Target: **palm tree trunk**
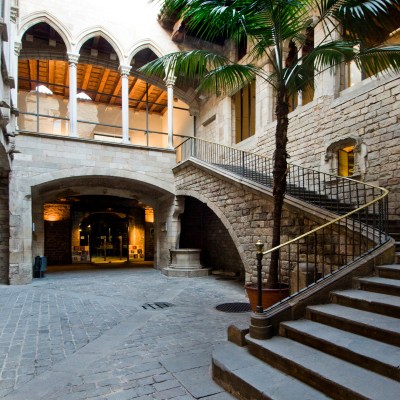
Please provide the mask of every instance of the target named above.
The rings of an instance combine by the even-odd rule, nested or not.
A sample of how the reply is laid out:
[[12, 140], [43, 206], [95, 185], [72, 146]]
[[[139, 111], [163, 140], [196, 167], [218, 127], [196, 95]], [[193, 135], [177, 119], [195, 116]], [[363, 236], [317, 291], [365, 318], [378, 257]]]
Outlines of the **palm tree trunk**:
[[[273, 223], [273, 227], [272, 248], [280, 245], [281, 225], [281, 220], [282, 210], [286, 188], [287, 162], [287, 147], [288, 116], [289, 110], [285, 93], [285, 90], [282, 86], [278, 91], [276, 99], [277, 100], [275, 114], [276, 112], [277, 122], [275, 136], [276, 146], [274, 155], [273, 176], [273, 194], [274, 200]], [[268, 288], [276, 288], [279, 283], [278, 279], [279, 263], [279, 250], [272, 252], [268, 278], [266, 284]]]

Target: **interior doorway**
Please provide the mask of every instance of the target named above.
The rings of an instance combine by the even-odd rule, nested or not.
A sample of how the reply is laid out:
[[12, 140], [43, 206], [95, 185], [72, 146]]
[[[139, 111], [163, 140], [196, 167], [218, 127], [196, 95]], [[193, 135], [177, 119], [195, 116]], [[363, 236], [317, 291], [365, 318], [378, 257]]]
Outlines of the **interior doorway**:
[[126, 263], [133, 266], [136, 264], [154, 260], [154, 212], [152, 208], [134, 199], [103, 195], [84, 195], [82, 196], [70, 196], [57, 199], [57, 202], [44, 204], [45, 242], [44, 252], [48, 259], [49, 265], [84, 264], [119, 264]]
[[89, 262], [94, 263], [109, 263], [129, 261], [129, 222], [128, 217], [113, 213], [93, 213], [82, 221], [80, 225], [80, 248], [87, 247]]

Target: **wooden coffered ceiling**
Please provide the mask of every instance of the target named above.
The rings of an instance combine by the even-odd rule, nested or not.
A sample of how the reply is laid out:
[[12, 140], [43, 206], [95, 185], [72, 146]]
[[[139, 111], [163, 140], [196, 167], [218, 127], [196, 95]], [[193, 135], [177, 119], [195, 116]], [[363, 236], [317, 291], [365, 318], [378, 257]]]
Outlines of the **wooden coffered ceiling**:
[[[28, 91], [35, 90], [38, 81], [46, 86], [55, 94], [68, 98], [69, 96], [69, 70], [68, 61], [60, 60], [40, 59], [42, 60], [19, 58], [18, 83], [19, 90], [23, 90]], [[93, 101], [113, 105], [121, 105], [121, 91], [122, 83], [120, 74], [117, 70], [98, 65], [79, 63], [77, 70], [77, 81], [78, 93], [83, 92], [87, 94]], [[146, 99], [147, 99], [149, 112], [159, 114], [163, 114], [167, 108], [167, 95], [164, 90], [152, 84], [146, 82], [134, 76], [130, 75], [128, 78], [129, 96], [129, 107], [137, 111], [146, 111]]]

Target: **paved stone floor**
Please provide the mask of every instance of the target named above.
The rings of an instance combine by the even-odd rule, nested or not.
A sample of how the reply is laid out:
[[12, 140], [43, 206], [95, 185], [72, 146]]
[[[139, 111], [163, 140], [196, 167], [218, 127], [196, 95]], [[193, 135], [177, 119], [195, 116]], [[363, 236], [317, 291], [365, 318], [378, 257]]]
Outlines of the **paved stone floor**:
[[[82, 399], [137, 400], [164, 399], [184, 400], [191, 399], [224, 400], [234, 399], [211, 380], [210, 363], [213, 345], [226, 339], [226, 329], [231, 323], [249, 320], [249, 313], [236, 314], [219, 312], [214, 306], [227, 302], [246, 302], [243, 286], [234, 281], [220, 280], [213, 276], [200, 278], [167, 278], [158, 271], [148, 267], [84, 266], [80, 272], [74, 267], [57, 269], [53, 267], [43, 279], [35, 279], [30, 286], [0, 286], [0, 398], [8, 400], [78, 400]], [[170, 303], [169, 307], [153, 309], [142, 305], [157, 302]]]

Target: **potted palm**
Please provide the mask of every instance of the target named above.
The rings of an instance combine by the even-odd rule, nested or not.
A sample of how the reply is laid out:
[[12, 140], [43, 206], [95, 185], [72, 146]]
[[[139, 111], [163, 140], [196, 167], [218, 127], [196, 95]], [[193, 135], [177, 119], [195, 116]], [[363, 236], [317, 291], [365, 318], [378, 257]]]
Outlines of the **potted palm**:
[[[239, 61], [213, 51], [197, 50], [172, 53], [151, 62], [140, 69], [143, 73], [160, 77], [171, 76], [192, 81], [199, 92], [204, 91], [218, 95], [233, 93], [255, 78], [265, 81], [274, 87], [276, 124], [273, 172], [273, 196], [274, 200], [272, 242], [272, 248], [278, 248], [281, 242], [281, 217], [286, 189], [288, 128], [289, 124], [290, 100], [296, 93], [313, 89], [315, 76], [329, 69], [334, 71], [341, 63], [354, 61], [364, 74], [370, 76], [386, 70], [400, 72], [400, 45], [384, 44], [391, 32], [399, 28], [399, 0], [209, 0], [161, 0], [163, 14], [182, 20], [182, 24], [188, 32], [206, 41], [213, 42], [223, 39], [239, 44], [246, 40], [250, 45], [250, 50], [245, 58]], [[280, 289], [282, 284], [279, 280], [279, 249], [272, 252], [265, 286], [269, 289]], [[318, 28], [322, 40], [310, 46], [309, 33]], [[263, 68], [267, 62], [269, 69]]]

